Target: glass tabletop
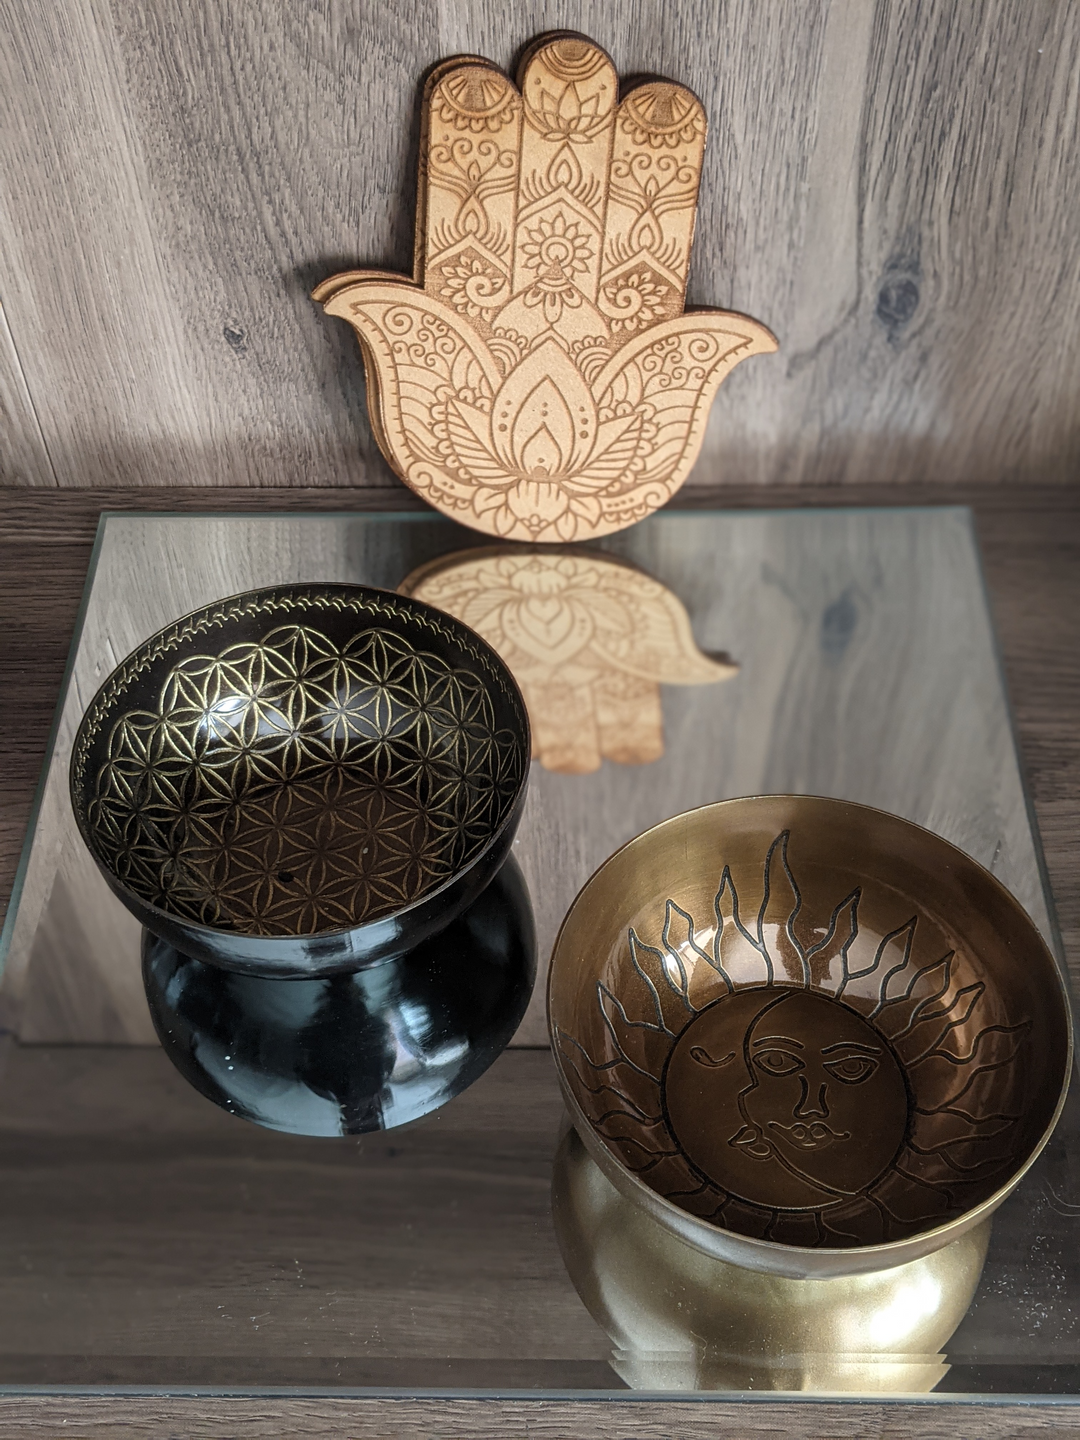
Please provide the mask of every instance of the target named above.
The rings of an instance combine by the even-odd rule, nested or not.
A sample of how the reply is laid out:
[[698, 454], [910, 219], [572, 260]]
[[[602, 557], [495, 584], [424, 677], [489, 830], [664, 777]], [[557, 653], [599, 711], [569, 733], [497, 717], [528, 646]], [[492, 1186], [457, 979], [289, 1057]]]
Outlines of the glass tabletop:
[[[0, 1085], [0, 1386], [73, 1386], [425, 1390], [570, 1395], [630, 1393], [634, 1374], [581, 1302], [563, 1263], [551, 1216], [552, 1164], [566, 1122], [543, 1020], [543, 972], [560, 918], [592, 870], [636, 832], [692, 806], [745, 793], [810, 792], [874, 804], [934, 829], [992, 870], [1020, 900], [1060, 959], [1061, 952], [1016, 751], [968, 512], [938, 509], [663, 514], [587, 550], [497, 546], [433, 516], [103, 516], [42, 789], [4, 933], [5, 969], [0, 991], [6, 1050]], [[536, 739], [528, 805], [514, 852], [532, 892], [541, 969], [533, 1002], [512, 1045], [466, 1093], [415, 1123], [381, 1132], [327, 1139], [275, 1133], [230, 1116], [191, 1089], [156, 1042], [141, 984], [138, 926], [108, 891], [78, 839], [65, 790], [72, 735], [97, 685], [134, 646], [178, 615], [230, 593], [302, 579], [373, 583], [481, 617], [481, 632], [513, 644]], [[1071, 1395], [1080, 1390], [1078, 1104], [1074, 1096], [1050, 1146], [996, 1218], [977, 1297], [948, 1345], [934, 1395]]]

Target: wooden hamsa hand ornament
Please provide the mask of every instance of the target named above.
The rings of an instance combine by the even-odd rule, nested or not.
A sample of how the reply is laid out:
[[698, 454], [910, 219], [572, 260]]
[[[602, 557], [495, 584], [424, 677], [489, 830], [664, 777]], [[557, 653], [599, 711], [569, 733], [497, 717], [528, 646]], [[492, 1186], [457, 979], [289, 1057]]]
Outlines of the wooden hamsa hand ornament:
[[372, 427], [386, 459], [407, 484], [437, 509], [476, 529], [513, 540], [552, 542], [588, 539], [624, 529], [664, 504], [683, 482], [699, 452], [711, 402], [722, 379], [744, 357], [777, 349], [767, 328], [739, 313], [683, 308], [707, 123], [702, 105], [688, 89], [667, 81], [646, 80], [620, 97], [610, 57], [582, 36], [542, 36], [524, 55], [517, 86], [483, 58], [459, 57], [435, 68], [424, 91], [414, 279], [363, 269], [331, 277], [313, 297], [356, 328], [364, 356]]

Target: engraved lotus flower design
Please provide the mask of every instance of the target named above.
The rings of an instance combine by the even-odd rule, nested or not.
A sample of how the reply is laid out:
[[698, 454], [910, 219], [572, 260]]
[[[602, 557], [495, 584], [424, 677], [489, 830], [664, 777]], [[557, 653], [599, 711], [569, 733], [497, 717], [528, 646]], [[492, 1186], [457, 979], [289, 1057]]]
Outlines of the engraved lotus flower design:
[[743, 357], [777, 348], [769, 331], [744, 315], [683, 307], [705, 134], [705, 112], [690, 91], [666, 81], [640, 84], [619, 102], [617, 76], [605, 52], [580, 36], [541, 39], [529, 50], [516, 86], [489, 62], [470, 59], [438, 66], [426, 86], [416, 271], [412, 279], [363, 270], [331, 277], [314, 297], [358, 331], [365, 361], [373, 431], [388, 462], [409, 485], [442, 512], [499, 538], [548, 542], [579, 540], [620, 530], [659, 508], [682, 483], [698, 455], [712, 399], [720, 382]]
[[599, 768], [604, 758], [631, 766], [653, 762], [665, 753], [660, 684], [687, 686], [714, 684], [737, 674], [737, 666], [710, 658], [698, 650], [684, 605], [663, 583], [621, 561], [587, 551], [527, 550], [506, 546], [459, 552], [421, 566], [402, 582], [399, 591], [449, 613], [480, 634], [507, 663], [524, 693], [532, 727], [533, 755], [549, 771], [586, 774]]
[[[599, 403], [578, 368], [566, 365], [563, 352], [550, 339], [531, 352], [511, 370], [489, 402], [481, 393], [471, 402], [460, 394], [449, 395], [436, 413], [436, 452], [450, 474], [477, 481], [472, 504], [477, 516], [492, 514], [494, 532], [506, 535], [524, 530], [532, 538], [546, 537], [551, 530], [561, 539], [572, 539], [582, 527], [598, 526], [604, 515], [598, 495], [617, 476], [632, 468], [639, 453], [651, 444], [656, 432], [650, 407]], [[552, 367], [560, 367], [557, 384], [552, 377]]]
[[604, 126], [606, 117], [601, 109], [602, 93], [588, 94], [583, 98], [576, 82], [570, 79], [556, 94], [541, 85], [530, 109], [530, 118], [545, 140], [564, 141], [579, 144], [588, 143]]

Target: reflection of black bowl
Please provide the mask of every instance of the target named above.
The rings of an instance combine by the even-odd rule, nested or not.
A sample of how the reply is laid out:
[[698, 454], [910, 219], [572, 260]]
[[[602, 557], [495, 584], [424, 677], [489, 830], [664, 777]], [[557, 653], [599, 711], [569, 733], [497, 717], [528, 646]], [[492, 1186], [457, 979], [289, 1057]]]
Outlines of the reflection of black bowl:
[[446, 924], [480, 893], [507, 856], [523, 803], [531, 750], [527, 714], [512, 675], [497, 654], [462, 623], [417, 601], [360, 586], [317, 584], [248, 592], [192, 613], [151, 638], [118, 666], [90, 703], [76, 736], [71, 767], [71, 797], [80, 832], [113, 891], [148, 929], [191, 957], [257, 975], [302, 978], [348, 972], [410, 949]]
[[512, 857], [481, 896], [445, 929], [404, 956], [346, 975], [306, 980], [271, 979], [241, 974], [186, 957], [165, 941], [144, 931], [143, 975], [152, 1018], [167, 1055], [196, 1090], [232, 1113], [278, 1131], [328, 1136], [393, 1128], [436, 1109], [475, 1081], [502, 1052], [525, 1012], [535, 977], [535, 939], [528, 891]]

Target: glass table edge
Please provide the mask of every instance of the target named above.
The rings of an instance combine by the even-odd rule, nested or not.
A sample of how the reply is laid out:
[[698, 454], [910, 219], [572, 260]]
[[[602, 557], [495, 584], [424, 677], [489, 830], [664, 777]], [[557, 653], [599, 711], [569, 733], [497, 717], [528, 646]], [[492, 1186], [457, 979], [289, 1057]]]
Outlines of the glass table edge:
[[620, 1404], [735, 1404], [754, 1406], [774, 1404], [880, 1406], [1019, 1408], [1053, 1405], [1080, 1409], [1080, 1395], [1047, 1393], [872, 1392], [784, 1390], [732, 1391], [656, 1391], [625, 1389], [598, 1390], [437, 1387], [197, 1385], [33, 1384], [1, 1383], [0, 1397], [149, 1398], [325, 1399], [449, 1401], [591, 1403]]
[[[369, 519], [379, 521], [440, 522], [472, 530], [454, 517], [432, 509], [344, 509], [156, 510], [132, 509], [103, 509], [99, 514], [101, 526], [110, 519], [250, 520], [254, 519], [313, 520]], [[800, 505], [730, 507], [710, 504], [680, 504], [660, 509], [628, 529], [667, 517], [711, 515], [730, 516], [771, 516], [815, 512], [821, 514], [846, 514], [951, 512], [973, 516], [971, 505], [943, 502], [939, 504], [873, 504]], [[484, 543], [528, 546], [531, 542], [506, 541], [482, 531], [471, 531]], [[568, 542], [573, 546], [594, 544], [627, 532], [623, 530], [583, 542]], [[542, 548], [560, 548], [561, 542]]]
[[[104, 542], [107, 514], [102, 512], [99, 518], [82, 592], [41, 767], [31, 803], [30, 810], [0, 934], [0, 977], [4, 971], [17, 917], [41, 810], [47, 779], [51, 768], [63, 713]], [[0, 1030], [0, 1038], [8, 1033]]]
[[[1066, 983], [1066, 992], [1075, 1012], [1076, 1005], [1055, 898], [1046, 861], [1036, 808], [1021, 747], [1019, 743], [1016, 710], [1008, 683], [1006, 668], [995, 618], [993, 598], [971, 507], [963, 507], [967, 512], [967, 524], [971, 536], [979, 584], [988, 621], [993, 658], [1016, 756], [1021, 790], [1040, 884], [1047, 912], [1048, 942]], [[1080, 1063], [1080, 1056], [1074, 1059], [1074, 1075]]]

